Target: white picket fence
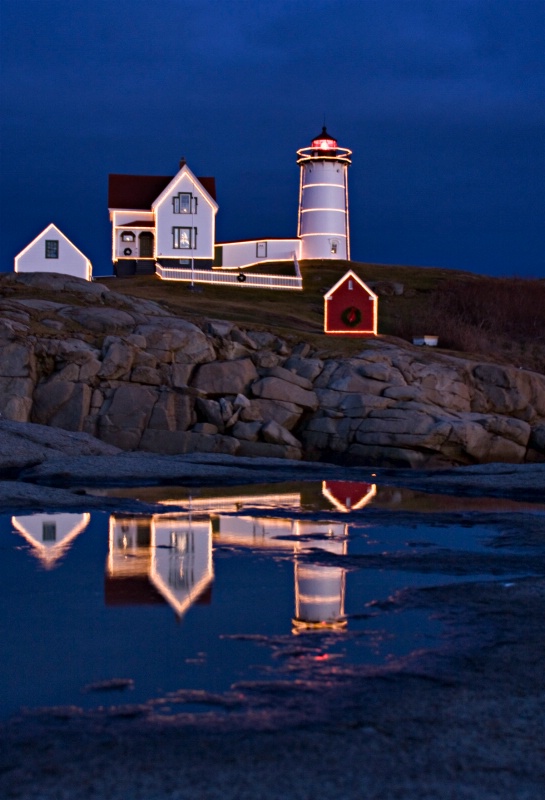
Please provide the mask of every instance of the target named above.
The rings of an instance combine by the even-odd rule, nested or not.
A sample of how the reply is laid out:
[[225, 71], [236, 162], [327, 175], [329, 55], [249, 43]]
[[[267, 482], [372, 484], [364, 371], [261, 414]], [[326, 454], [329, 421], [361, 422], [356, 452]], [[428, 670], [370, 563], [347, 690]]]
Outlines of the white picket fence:
[[[164, 267], [156, 262], [156, 274], [162, 279], [194, 283], [234, 285], [244, 288], [261, 288], [285, 290], [303, 290], [302, 279], [297, 263], [295, 261], [297, 276], [267, 275], [259, 275], [230, 270], [198, 270]], [[242, 275], [245, 280], [240, 280]]]

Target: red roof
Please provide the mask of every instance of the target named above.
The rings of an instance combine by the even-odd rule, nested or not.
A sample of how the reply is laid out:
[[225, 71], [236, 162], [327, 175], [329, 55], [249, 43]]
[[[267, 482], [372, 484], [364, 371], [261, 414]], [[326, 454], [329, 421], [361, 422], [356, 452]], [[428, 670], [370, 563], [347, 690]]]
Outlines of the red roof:
[[143, 605], [164, 604], [165, 600], [158, 591], [151, 583], [147, 575], [135, 575], [127, 577], [113, 577], [106, 575], [104, 585], [105, 606]]
[[[152, 204], [172, 180], [174, 176], [157, 176], [114, 174], [110, 174], [108, 190], [108, 208], [127, 209], [151, 209]], [[215, 201], [216, 198], [215, 177], [199, 177], [198, 180]]]
[[154, 227], [154, 221], [150, 220], [134, 220], [136, 221], [129, 222], [117, 227], [124, 228], [122, 227], [129, 228]]

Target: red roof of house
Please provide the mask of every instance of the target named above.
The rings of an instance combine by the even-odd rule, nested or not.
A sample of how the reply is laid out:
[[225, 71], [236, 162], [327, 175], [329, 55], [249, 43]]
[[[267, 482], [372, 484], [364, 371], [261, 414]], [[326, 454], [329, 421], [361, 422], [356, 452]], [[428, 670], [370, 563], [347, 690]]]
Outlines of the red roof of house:
[[[172, 180], [174, 176], [157, 176], [114, 174], [110, 174], [108, 189], [108, 208], [127, 209], [151, 209], [152, 204], [165, 188]], [[216, 198], [215, 177], [199, 177], [198, 180], [215, 201]]]
[[122, 224], [117, 227], [124, 228], [141, 228], [154, 227], [155, 223], [151, 220], [137, 220], [130, 222]]

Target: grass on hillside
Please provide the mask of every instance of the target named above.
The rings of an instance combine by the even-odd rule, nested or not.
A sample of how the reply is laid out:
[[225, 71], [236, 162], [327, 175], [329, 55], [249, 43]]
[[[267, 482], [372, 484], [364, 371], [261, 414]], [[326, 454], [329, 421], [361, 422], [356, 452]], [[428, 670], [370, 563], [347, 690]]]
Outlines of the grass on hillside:
[[[304, 290], [300, 292], [248, 288], [244, 285], [230, 286], [201, 285], [193, 292], [186, 283], [164, 282], [152, 276], [108, 280], [111, 290], [161, 301], [174, 312], [194, 320], [207, 317], [228, 319], [242, 326], [270, 330], [292, 341], [305, 340], [323, 354], [348, 355], [361, 351], [366, 337], [336, 337], [323, 334], [323, 296], [350, 267], [365, 281], [379, 282], [379, 334], [387, 338], [393, 337], [411, 342], [413, 337], [431, 334], [439, 336], [440, 348], [452, 350], [477, 358], [484, 357], [502, 363], [510, 363], [545, 373], [545, 280], [535, 280], [489, 278], [470, 273], [445, 269], [379, 265], [344, 261], [301, 262]], [[403, 285], [403, 295], [395, 295], [392, 288], [395, 283]], [[267, 271], [275, 271], [271, 263]]]
[[[110, 279], [105, 282], [112, 290], [159, 301], [176, 313], [197, 321], [204, 317], [227, 319], [242, 326], [271, 330], [289, 340], [305, 340], [320, 352], [347, 355], [361, 351], [367, 337], [339, 337], [327, 336], [323, 333], [324, 295], [351, 267], [364, 280], [377, 280], [403, 283], [408, 290], [407, 295], [401, 298], [382, 297], [379, 303], [379, 332], [386, 336], [399, 336], [398, 313], [401, 299], [404, 312], [409, 314], [418, 308], [420, 295], [429, 291], [438, 281], [450, 275], [448, 270], [428, 270], [403, 267], [388, 267], [342, 261], [301, 262], [304, 290], [301, 292], [250, 288], [241, 283], [234, 286], [198, 285], [193, 292], [187, 283], [162, 281], [154, 276], [142, 276]], [[272, 272], [276, 269], [271, 263], [267, 271]]]

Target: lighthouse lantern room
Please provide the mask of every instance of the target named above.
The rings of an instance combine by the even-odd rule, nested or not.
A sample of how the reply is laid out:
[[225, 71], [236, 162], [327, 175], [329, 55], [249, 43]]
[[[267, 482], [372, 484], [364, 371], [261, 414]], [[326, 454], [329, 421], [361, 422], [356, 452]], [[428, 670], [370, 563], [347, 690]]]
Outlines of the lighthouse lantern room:
[[350, 254], [347, 171], [351, 161], [352, 151], [339, 147], [336, 139], [329, 134], [324, 126], [320, 135], [312, 140], [311, 146], [297, 151], [298, 161], [300, 168], [300, 182], [298, 235], [301, 239], [301, 259], [334, 259], [349, 260]]

